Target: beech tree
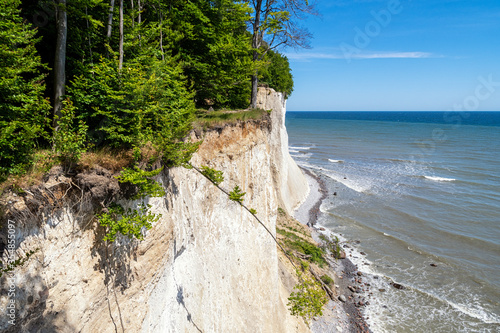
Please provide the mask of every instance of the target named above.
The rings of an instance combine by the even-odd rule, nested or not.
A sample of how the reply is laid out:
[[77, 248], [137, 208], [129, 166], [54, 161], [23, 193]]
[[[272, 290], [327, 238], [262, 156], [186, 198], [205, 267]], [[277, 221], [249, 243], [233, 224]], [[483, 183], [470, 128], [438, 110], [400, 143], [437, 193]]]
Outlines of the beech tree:
[[[253, 61], [257, 62], [262, 60], [269, 50], [281, 47], [308, 47], [308, 41], [311, 36], [309, 32], [298, 25], [298, 20], [302, 19], [308, 14], [315, 14], [314, 5], [310, 4], [308, 0], [252, 0], [251, 2], [254, 12], [249, 24], [252, 34]], [[259, 77], [257, 69], [253, 74], [251, 80], [252, 85], [251, 100], [251, 107], [256, 107]]]
[[[118, 149], [140, 149], [143, 145], [153, 146], [168, 165], [184, 162], [192, 150], [181, 141], [190, 126], [196, 106], [220, 108], [244, 108], [249, 105], [252, 88], [252, 74], [255, 79], [254, 102], [259, 78], [277, 90], [289, 94], [293, 87], [289, 64], [280, 54], [269, 50], [282, 46], [305, 46], [308, 34], [296, 25], [297, 19], [313, 10], [306, 0], [219, 0], [215, 1], [195, 0], [9, 0], [0, 2], [0, 158], [0, 175], [21, 174], [31, 166], [35, 149], [44, 148], [56, 154], [68, 156], [85, 150], [112, 146]], [[49, 99], [53, 101], [52, 114]]]
[[56, 20], [57, 38], [54, 65], [54, 115], [60, 117], [62, 106], [62, 98], [65, 93], [66, 75], [65, 71], [66, 65], [67, 27], [68, 29], [67, 19], [67, 15], [66, 0], [56, 0]]

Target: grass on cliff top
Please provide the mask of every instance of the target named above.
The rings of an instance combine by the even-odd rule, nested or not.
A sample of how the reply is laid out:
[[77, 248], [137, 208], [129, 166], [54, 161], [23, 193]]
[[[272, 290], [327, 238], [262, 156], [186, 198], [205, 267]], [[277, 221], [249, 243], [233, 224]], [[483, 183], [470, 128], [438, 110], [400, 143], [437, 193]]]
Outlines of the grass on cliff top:
[[241, 110], [234, 111], [224, 110], [213, 111], [199, 110], [196, 113], [196, 119], [193, 124], [193, 128], [199, 128], [203, 129], [212, 128], [218, 126], [222, 126], [228, 124], [233, 124], [242, 121], [263, 119], [268, 113], [266, 110], [255, 108], [257, 109]]
[[[38, 150], [34, 153], [33, 164], [27, 172], [22, 175], [12, 175], [0, 182], [0, 197], [6, 189], [11, 188], [17, 192], [21, 192], [33, 185], [40, 184], [45, 174], [54, 166], [59, 164], [59, 161], [51, 150], [43, 149], [45, 150]], [[86, 170], [94, 168], [98, 166], [113, 172], [117, 172], [128, 166], [132, 165], [134, 161], [133, 150], [113, 150], [108, 147], [103, 148], [90, 150], [82, 154], [75, 168], [81, 170]], [[214, 111], [198, 110], [196, 113], [196, 119], [192, 125], [196, 130], [196, 128], [204, 130], [228, 124], [233, 124], [240, 121], [264, 119], [268, 112], [262, 109], [250, 109], [246, 110], [222, 110]], [[149, 144], [141, 148], [141, 154], [144, 160], [142, 163], [149, 163], [158, 154]]]
[[[41, 184], [45, 175], [49, 172], [51, 168], [61, 164], [54, 152], [47, 149], [37, 150], [34, 154], [32, 166], [23, 175], [11, 175], [4, 181], [0, 183], [0, 196], [9, 188], [18, 193], [22, 193], [31, 186]], [[73, 168], [78, 171], [92, 169], [97, 167], [101, 167], [113, 173], [121, 171], [124, 167], [131, 166], [134, 162], [133, 150], [113, 150], [106, 147], [104, 148], [91, 150], [83, 153], [77, 163]], [[154, 154], [148, 146], [141, 148], [141, 154], [147, 158]]]

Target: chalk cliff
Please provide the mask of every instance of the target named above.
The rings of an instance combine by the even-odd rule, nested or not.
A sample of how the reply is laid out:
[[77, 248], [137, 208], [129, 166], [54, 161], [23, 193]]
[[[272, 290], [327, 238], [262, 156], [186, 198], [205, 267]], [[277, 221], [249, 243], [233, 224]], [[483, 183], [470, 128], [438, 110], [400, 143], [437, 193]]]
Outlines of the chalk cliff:
[[[153, 211], [163, 215], [141, 242], [122, 237], [109, 247], [102, 241], [103, 235], [92, 213], [96, 196], [118, 190], [117, 186], [108, 170], [92, 170], [93, 182], [84, 177], [70, 177], [54, 169], [39, 192], [9, 197], [5, 214], [15, 225], [16, 250], [19, 255], [36, 249], [36, 253], [22, 266], [1, 276], [0, 308], [4, 311], [13, 300], [15, 305], [15, 326], [9, 325], [10, 316], [0, 315], [0, 330], [8, 332], [309, 332], [303, 321], [291, 316], [286, 306], [292, 276], [282, 269], [274, 241], [248, 212], [232, 201], [195, 170], [175, 168], [162, 172], [157, 179], [165, 187], [166, 197], [148, 199]], [[269, 89], [260, 89], [259, 106], [272, 111], [269, 119], [243, 122], [207, 132], [199, 151], [192, 158], [193, 165], [207, 165], [224, 172], [225, 181], [220, 186], [231, 190], [236, 184], [246, 192], [245, 204], [257, 210], [257, 214], [269, 229], [274, 233], [278, 206], [290, 211], [304, 199], [308, 191], [307, 181], [288, 153], [286, 130], [284, 126], [285, 102], [281, 95]], [[10, 285], [16, 286], [13, 295], [7, 293]], [[88, 193], [94, 193], [94, 199], [86, 199]], [[73, 193], [71, 200], [66, 198], [67, 193]]]

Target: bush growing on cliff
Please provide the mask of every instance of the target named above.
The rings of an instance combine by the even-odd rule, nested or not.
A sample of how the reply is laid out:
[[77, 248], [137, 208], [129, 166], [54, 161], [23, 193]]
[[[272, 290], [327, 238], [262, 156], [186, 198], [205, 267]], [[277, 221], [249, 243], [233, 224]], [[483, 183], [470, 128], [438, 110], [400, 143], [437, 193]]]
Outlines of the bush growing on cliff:
[[289, 300], [288, 305], [292, 315], [302, 317], [307, 324], [309, 324], [312, 318], [316, 316], [321, 316], [324, 305], [329, 301], [325, 291], [321, 287], [319, 283], [304, 275], [299, 271], [296, 272], [301, 282], [296, 285], [288, 300]]
[[[156, 222], [161, 218], [161, 214], [153, 214], [148, 210], [152, 207], [144, 202], [140, 202], [137, 209], [126, 209], [122, 206], [116, 203], [111, 204], [105, 211], [97, 216], [100, 225], [106, 229], [106, 234], [103, 240], [113, 242], [115, 241], [118, 233], [128, 237], [143, 240], [143, 229], [148, 230], [152, 228], [152, 224]], [[146, 171], [136, 167], [133, 169], [125, 168], [120, 175], [116, 177], [120, 183], [127, 183], [136, 187], [136, 192], [131, 199], [139, 200], [148, 197], [160, 197], [166, 195], [160, 184], [151, 178], [158, 175], [163, 168], [151, 171]]]
[[156, 197], [160, 197], [165, 195], [164, 191], [160, 184], [151, 178], [157, 176], [164, 168], [155, 169], [157, 170], [147, 171], [143, 170], [136, 166], [134, 169], [128, 168], [124, 168], [120, 175], [116, 177], [120, 183], [128, 183], [137, 187], [137, 193], [131, 199], [139, 199], [143, 198], [147, 196]]
[[161, 214], [152, 214], [148, 209], [152, 206], [142, 203], [138, 205], [138, 209], [132, 209], [130, 208], [126, 210], [120, 205], [115, 204], [109, 207], [107, 212], [100, 214], [98, 218], [100, 225], [106, 228], [107, 232], [103, 240], [113, 242], [115, 241], [118, 233], [119, 233], [130, 238], [135, 238], [139, 240], [144, 240], [143, 228], [147, 230], [152, 229], [152, 224], [156, 222], [161, 218]]

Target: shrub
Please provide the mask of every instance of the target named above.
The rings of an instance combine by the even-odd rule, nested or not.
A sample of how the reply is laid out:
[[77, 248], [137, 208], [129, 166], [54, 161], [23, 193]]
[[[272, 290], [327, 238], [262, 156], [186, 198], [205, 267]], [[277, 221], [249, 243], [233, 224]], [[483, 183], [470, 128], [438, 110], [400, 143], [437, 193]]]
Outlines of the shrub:
[[76, 126], [74, 123], [75, 119], [75, 108], [71, 100], [67, 99], [63, 102], [64, 107], [61, 111], [61, 117], [55, 116], [55, 120], [57, 123], [57, 127], [54, 132], [53, 139], [53, 148], [63, 163], [74, 163], [78, 161], [82, 153], [86, 152], [85, 145], [86, 135], [88, 127], [81, 119]]
[[154, 58], [142, 58], [124, 63], [122, 72], [118, 70], [118, 60], [103, 58], [84, 74], [76, 77], [68, 88], [68, 92], [80, 112], [80, 116], [84, 118], [92, 129], [88, 138], [97, 146], [111, 146], [117, 148], [130, 149], [151, 144], [167, 166], [177, 166], [186, 164], [200, 143], [191, 143], [182, 141], [190, 131], [194, 115], [193, 95], [188, 92], [180, 65], [167, 60], [163, 61]]
[[325, 291], [321, 287], [318, 282], [314, 281], [310, 278], [302, 275], [303, 274], [297, 271], [297, 273], [301, 282], [294, 287], [295, 291], [290, 294], [288, 305], [292, 315], [302, 317], [308, 325], [313, 317], [322, 315], [322, 310], [324, 306], [328, 301]]
[[334, 281], [330, 276], [325, 274], [321, 276], [321, 280], [327, 285], [331, 285]]
[[287, 57], [279, 53], [272, 50], [269, 50], [264, 59], [267, 64], [260, 72], [261, 76], [260, 84], [265, 84], [277, 91], [284, 93], [286, 98], [292, 94], [293, 90], [293, 86], [294, 84], [288, 59]]
[[125, 210], [121, 205], [113, 205], [109, 207], [108, 211], [99, 215], [98, 218], [100, 225], [106, 228], [107, 232], [103, 240], [113, 242], [115, 241], [118, 233], [119, 233], [130, 238], [136, 238], [143, 241], [144, 237], [142, 231], [144, 227], [147, 231], [152, 228], [152, 223], [157, 222], [160, 218], [162, 214], [151, 214], [148, 210], [151, 206], [141, 203], [138, 209], [130, 209]]
[[[160, 219], [161, 214], [154, 214], [149, 211], [151, 206], [143, 202], [138, 205], [138, 209], [130, 209], [125, 210], [121, 205], [115, 203], [109, 206], [106, 211], [97, 216], [100, 225], [106, 228], [106, 234], [103, 240], [113, 242], [115, 241], [118, 233], [128, 237], [143, 240], [143, 229], [148, 230], [152, 228], [152, 224]], [[116, 177], [120, 183], [128, 183], [137, 187], [137, 192], [132, 199], [142, 199], [148, 196], [158, 197], [166, 194], [160, 184], [149, 178], [156, 176], [161, 172], [162, 168], [151, 171], [145, 171], [135, 166], [134, 170], [130, 168], [125, 168], [120, 175]]]
[[149, 178], [158, 175], [164, 168], [160, 168], [152, 171], [145, 171], [141, 169], [136, 166], [134, 169], [128, 168], [124, 168], [120, 175], [116, 177], [120, 183], [128, 183], [137, 186], [138, 191], [131, 199], [139, 199], [143, 198], [147, 196], [156, 197], [164, 196], [165, 192], [159, 183]]

